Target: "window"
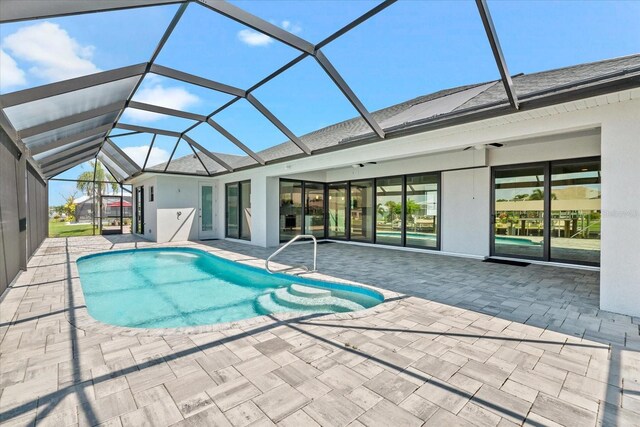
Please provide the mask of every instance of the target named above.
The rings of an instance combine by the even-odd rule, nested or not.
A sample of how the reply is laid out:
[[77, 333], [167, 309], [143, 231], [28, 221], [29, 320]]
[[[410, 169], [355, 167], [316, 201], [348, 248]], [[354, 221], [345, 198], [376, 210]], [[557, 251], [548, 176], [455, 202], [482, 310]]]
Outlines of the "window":
[[280, 180], [280, 209], [279, 213], [280, 233], [280, 241], [286, 241], [301, 233], [302, 227], [302, 193], [303, 183], [300, 181]]
[[398, 177], [376, 179], [376, 243], [396, 245], [402, 245], [403, 215], [404, 204], [403, 201], [403, 177]]
[[136, 187], [135, 192], [136, 217], [135, 218], [135, 229], [137, 234], [144, 234], [144, 186]]
[[493, 217], [492, 255], [535, 259], [593, 265], [599, 265], [600, 253], [601, 184], [600, 158], [547, 162], [525, 165], [506, 166], [493, 169]]
[[430, 248], [439, 248], [439, 243], [438, 194], [439, 174], [422, 174], [407, 176], [405, 186], [405, 209], [406, 225], [405, 232], [406, 246]]
[[551, 166], [550, 218], [551, 222], [550, 233], [550, 259], [559, 261], [598, 264], [600, 259], [601, 199], [601, 176], [599, 160], [572, 162], [554, 162]]
[[373, 180], [367, 180], [365, 181], [359, 181], [351, 182], [350, 187], [350, 215], [350, 239], [365, 242], [373, 242]]
[[304, 182], [304, 189], [305, 194], [304, 205], [305, 216], [304, 220], [305, 228], [305, 234], [310, 234], [318, 238], [324, 238], [325, 234], [325, 213], [324, 198], [325, 184], [321, 183]]
[[332, 238], [345, 239], [347, 236], [347, 221], [348, 193], [348, 184], [345, 183], [328, 184], [327, 237]]
[[225, 236], [229, 238], [234, 238], [238, 239], [251, 240], [251, 181], [244, 181], [242, 182], [230, 183], [226, 185], [226, 215], [225, 213], [226, 227]]
[[149, 189], [149, 202], [153, 202], [154, 200], [154, 186], [150, 186]]

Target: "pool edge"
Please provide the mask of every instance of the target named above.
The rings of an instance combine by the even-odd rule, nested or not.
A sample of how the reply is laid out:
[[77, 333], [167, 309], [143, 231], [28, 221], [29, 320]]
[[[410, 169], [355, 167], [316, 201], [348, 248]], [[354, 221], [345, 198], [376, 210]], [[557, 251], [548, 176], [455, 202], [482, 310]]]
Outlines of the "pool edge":
[[[178, 249], [197, 249], [211, 255], [249, 267], [266, 270], [258, 264], [264, 264], [264, 259], [257, 258], [249, 259], [245, 256], [235, 259], [239, 254], [234, 252], [208, 246], [193, 242], [183, 242], [187, 244], [175, 244], [168, 245], [160, 244], [147, 247], [89, 252], [69, 260], [69, 270], [71, 274], [71, 288], [65, 285], [65, 302], [73, 301], [75, 308], [72, 316], [67, 309], [64, 316], [70, 324], [78, 329], [85, 330], [101, 334], [132, 336], [149, 336], [192, 335], [236, 329], [271, 327], [288, 323], [295, 323], [296, 320], [314, 318], [312, 319], [334, 320], [356, 319], [388, 311], [397, 305], [399, 300], [406, 295], [369, 285], [342, 279], [316, 272], [308, 275], [311, 279], [333, 283], [359, 287], [379, 294], [384, 298], [379, 304], [363, 310], [341, 313], [312, 314], [296, 312], [279, 313], [253, 317], [236, 321], [189, 327], [163, 328], [138, 328], [118, 326], [104, 323], [94, 318], [89, 314], [86, 304], [77, 266], [77, 261], [108, 253], [158, 248], [163, 249], [173, 248]], [[299, 277], [292, 274], [285, 273], [294, 279]], [[287, 267], [284, 263], [278, 266]]]

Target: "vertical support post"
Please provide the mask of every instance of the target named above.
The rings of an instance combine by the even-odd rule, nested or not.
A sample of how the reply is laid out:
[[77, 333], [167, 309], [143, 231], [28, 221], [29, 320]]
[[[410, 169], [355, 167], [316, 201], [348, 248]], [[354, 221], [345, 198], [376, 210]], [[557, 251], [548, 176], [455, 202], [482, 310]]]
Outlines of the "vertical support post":
[[19, 266], [21, 270], [26, 270], [28, 258], [27, 255], [27, 246], [28, 232], [27, 227], [31, 227], [31, 224], [27, 224], [27, 217], [28, 213], [27, 208], [27, 195], [26, 156], [23, 152], [17, 163], [16, 172], [17, 201], [18, 215], [20, 225], [19, 232]]

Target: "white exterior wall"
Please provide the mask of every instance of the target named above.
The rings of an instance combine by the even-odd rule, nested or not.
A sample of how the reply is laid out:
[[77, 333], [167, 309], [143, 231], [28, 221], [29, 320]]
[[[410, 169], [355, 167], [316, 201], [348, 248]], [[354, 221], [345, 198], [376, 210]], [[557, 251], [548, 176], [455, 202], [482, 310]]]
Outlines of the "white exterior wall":
[[490, 232], [490, 168], [482, 168], [443, 172], [441, 180], [441, 252], [484, 257], [489, 254]]
[[[147, 176], [143, 176], [137, 179], [133, 183], [133, 190], [132, 199], [134, 202], [134, 207], [133, 214], [135, 219], [137, 206], [135, 205], [136, 199], [135, 187], [144, 186], [144, 226], [143, 224], [144, 234], [140, 236], [153, 241], [157, 241], [157, 210], [156, 206], [158, 185], [157, 187], [157, 176]], [[150, 192], [150, 187], [154, 186], [154, 202], [149, 202]], [[132, 232], [136, 231], [132, 228]]]
[[609, 117], [602, 123], [602, 222], [600, 303], [602, 309], [640, 317], [640, 136], [640, 109], [630, 104]]
[[169, 242], [191, 240], [199, 240], [199, 214], [198, 210], [199, 202], [199, 182], [206, 182], [214, 185], [214, 213], [213, 224], [215, 228], [219, 222], [220, 206], [217, 185], [217, 180], [166, 175], [157, 177], [158, 185], [156, 191], [158, 227], [157, 242]]

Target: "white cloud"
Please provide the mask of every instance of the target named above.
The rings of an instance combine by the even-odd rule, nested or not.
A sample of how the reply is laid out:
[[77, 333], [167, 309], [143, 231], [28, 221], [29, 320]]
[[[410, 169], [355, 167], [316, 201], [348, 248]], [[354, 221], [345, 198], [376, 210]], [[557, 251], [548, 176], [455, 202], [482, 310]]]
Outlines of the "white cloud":
[[4, 90], [11, 87], [26, 85], [26, 76], [24, 71], [19, 68], [15, 60], [3, 50], [0, 48], [0, 89]]
[[[165, 87], [160, 84], [156, 84], [150, 87], [146, 87], [137, 92], [133, 99], [139, 102], [185, 111], [191, 106], [197, 104], [200, 100], [197, 96], [191, 93], [187, 90], [179, 87]], [[164, 116], [154, 113], [146, 111], [128, 108], [125, 113], [126, 116], [132, 119], [145, 122], [152, 122], [163, 118]]]
[[274, 40], [270, 37], [262, 33], [257, 32], [253, 30], [247, 29], [243, 29], [238, 32], [238, 36], [241, 41], [246, 44], [250, 46], [266, 46], [272, 43]]
[[298, 34], [302, 31], [302, 27], [300, 25], [292, 23], [291, 21], [285, 20], [281, 22], [281, 27], [286, 30], [294, 34]]
[[[121, 149], [134, 161], [141, 167], [143, 166], [146, 157], [149, 150], [149, 145], [140, 146], [126, 147]], [[151, 151], [147, 164], [148, 167], [160, 164], [168, 161], [170, 154], [169, 152], [163, 149], [154, 146]]]
[[3, 46], [16, 58], [33, 64], [29, 69], [29, 73], [48, 81], [58, 81], [101, 71], [91, 60], [95, 47], [90, 45], [83, 46], [57, 24], [46, 22], [23, 27], [3, 39]]
[[[249, 29], [243, 29], [237, 33], [239, 40], [248, 45], [253, 47], [258, 46], [266, 46], [270, 44], [275, 40], [270, 37], [262, 33]], [[295, 24], [288, 20], [283, 20], [280, 25], [283, 29], [288, 31], [294, 34], [300, 33], [302, 30], [301, 25]]]

